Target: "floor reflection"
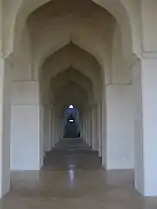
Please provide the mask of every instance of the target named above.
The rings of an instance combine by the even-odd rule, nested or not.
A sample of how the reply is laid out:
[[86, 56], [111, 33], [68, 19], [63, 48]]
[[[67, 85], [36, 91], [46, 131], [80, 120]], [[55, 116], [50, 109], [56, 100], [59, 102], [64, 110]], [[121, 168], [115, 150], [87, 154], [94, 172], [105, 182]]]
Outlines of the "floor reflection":
[[96, 154], [89, 149], [84, 149], [83, 144], [77, 145], [82, 142], [76, 142], [78, 150], [74, 150], [64, 149], [69, 145], [61, 144], [45, 157], [45, 166], [40, 172], [36, 171], [18, 172], [12, 172], [11, 177], [11, 190], [9, 194], [0, 201], [0, 209], [7, 209], [17, 208], [22, 209], [48, 209], [52, 208], [59, 209], [74, 209], [72, 208], [81, 209], [87, 208], [92, 209], [145, 209], [157, 209], [157, 198], [144, 198], [137, 192], [133, 189], [133, 171], [110, 171], [106, 172], [101, 165], [101, 161]]

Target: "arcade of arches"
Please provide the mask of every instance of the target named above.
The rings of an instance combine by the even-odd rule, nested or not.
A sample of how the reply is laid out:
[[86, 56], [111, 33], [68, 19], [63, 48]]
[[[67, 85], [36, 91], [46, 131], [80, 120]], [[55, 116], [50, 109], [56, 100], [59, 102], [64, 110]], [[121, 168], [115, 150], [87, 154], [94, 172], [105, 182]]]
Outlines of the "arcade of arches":
[[157, 0], [64, 0], [0, 0], [0, 45], [1, 49], [0, 66], [1, 89], [0, 96], [0, 196], [7, 194], [10, 189], [10, 171], [39, 171], [43, 166], [44, 156], [54, 148], [65, 135], [65, 112], [69, 105], [73, 105], [73, 109], [77, 109], [77, 121], [79, 136], [87, 146], [97, 153], [102, 160], [102, 167], [107, 170], [129, 170], [134, 171], [134, 188], [144, 196], [157, 196], [157, 165], [156, 161], [157, 155], [157, 41], [157, 28], [156, 24], [157, 14]]

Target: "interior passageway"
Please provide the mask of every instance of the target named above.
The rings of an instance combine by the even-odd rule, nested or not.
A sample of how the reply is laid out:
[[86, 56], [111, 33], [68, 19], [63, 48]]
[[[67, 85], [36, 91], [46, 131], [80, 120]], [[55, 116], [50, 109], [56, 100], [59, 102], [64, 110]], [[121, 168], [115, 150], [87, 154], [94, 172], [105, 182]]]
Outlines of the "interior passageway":
[[155, 20], [157, 19], [157, 0], [28, 0], [0, 0], [0, 42], [1, 55], [0, 60], [0, 198], [8, 194], [2, 201], [2, 209], [18, 208], [22, 209], [49, 208], [80, 208], [133, 209], [137, 208], [144, 209], [154, 209], [157, 204], [156, 198], [149, 202], [146, 198], [142, 198], [139, 193], [145, 196], [157, 196], [157, 167], [154, 160], [157, 156], [156, 148], [157, 144], [157, 101], [156, 97], [157, 79], [157, 29]]
[[68, 170], [70, 165], [83, 170], [94, 169], [119, 170], [130, 170], [132, 173], [134, 169], [133, 125], [132, 84], [133, 82], [132, 71], [128, 64], [128, 59], [131, 55], [131, 46], [130, 29], [126, 22], [125, 26], [128, 30], [127, 34], [122, 31], [121, 26], [115, 16], [111, 14], [108, 10], [91, 0], [66, 0], [66, 2], [52, 0], [32, 11], [26, 20], [20, 40], [15, 39], [14, 49], [15, 65], [13, 75], [13, 88], [11, 104], [11, 170], [39, 170], [44, 167], [50, 170], [64, 169]]

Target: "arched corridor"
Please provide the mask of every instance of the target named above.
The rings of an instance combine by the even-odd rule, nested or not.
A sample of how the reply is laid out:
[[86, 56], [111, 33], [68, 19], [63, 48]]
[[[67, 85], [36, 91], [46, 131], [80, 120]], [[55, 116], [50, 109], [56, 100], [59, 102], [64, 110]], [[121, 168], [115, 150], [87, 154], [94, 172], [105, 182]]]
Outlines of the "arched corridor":
[[[2, 208], [7, 209], [11, 206], [19, 207], [17, 205], [31, 194], [28, 201], [28, 207], [38, 207], [37, 202], [45, 207], [62, 206], [58, 199], [65, 201], [65, 207], [74, 208], [82, 208], [85, 200], [90, 208], [136, 208], [157, 208], [156, 198], [152, 200], [143, 197], [153, 197], [157, 196], [157, 166], [155, 162], [157, 155], [156, 149], [157, 145], [157, 107], [156, 91], [157, 87], [157, 40], [157, 29], [155, 20], [157, 19], [157, 1], [137, 0], [57, 0], [0, 0], [0, 45], [1, 49], [0, 64], [0, 188], [0, 198], [6, 195], [2, 201]], [[43, 194], [43, 204], [41, 199]]]
[[[101, 88], [102, 80], [101, 75], [100, 66], [97, 61], [93, 56], [93, 55], [77, 46], [71, 40], [70, 43], [65, 46], [49, 56], [44, 62], [41, 68], [40, 77], [40, 86], [41, 92], [40, 97], [43, 110], [43, 133], [44, 151], [46, 152], [51, 150], [52, 146], [55, 146], [58, 141], [63, 138], [73, 138], [78, 137], [78, 133], [74, 136], [68, 136], [69, 133], [65, 133], [65, 129], [69, 127], [75, 126], [74, 120], [72, 120], [73, 124], [69, 121], [67, 125], [65, 123], [65, 111], [72, 103], [74, 108], [69, 110], [73, 111], [77, 109], [79, 114], [77, 112], [77, 120], [80, 137], [82, 137], [89, 146], [96, 150], [100, 149], [99, 153], [101, 157], [101, 146], [98, 147], [98, 135], [97, 125], [98, 117], [97, 112], [90, 113], [91, 115], [90, 121], [85, 124], [85, 119], [87, 112], [94, 108], [96, 109], [98, 105], [101, 101]], [[87, 136], [86, 125], [88, 125], [88, 129], [90, 135]], [[55, 122], [51, 122], [57, 120], [57, 129], [55, 126]], [[52, 66], [56, 67], [52, 70]], [[58, 117], [56, 118], [50, 118], [48, 117]]]

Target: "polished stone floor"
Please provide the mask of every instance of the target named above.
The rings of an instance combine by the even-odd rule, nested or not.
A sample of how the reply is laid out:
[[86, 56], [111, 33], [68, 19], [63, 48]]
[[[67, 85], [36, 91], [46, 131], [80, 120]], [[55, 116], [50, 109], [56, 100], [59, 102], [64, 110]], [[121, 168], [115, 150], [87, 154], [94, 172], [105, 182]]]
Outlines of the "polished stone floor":
[[11, 190], [9, 194], [1, 200], [0, 209], [44, 209], [98, 209], [157, 209], [157, 198], [144, 198], [133, 189], [133, 171], [113, 171], [107, 172], [102, 168], [100, 159], [98, 158], [97, 153], [92, 151], [81, 140], [77, 140], [73, 145], [73, 141], [70, 140], [65, 142], [61, 141], [52, 152], [48, 153], [47, 154], [44, 160], [44, 168], [39, 172], [34, 171], [20, 172], [12, 172], [11, 177]]
[[44, 160], [44, 169], [55, 170], [68, 170], [71, 168], [75, 169], [88, 170], [93, 170], [101, 168], [101, 160], [98, 156], [98, 153], [93, 151], [80, 139], [64, 139], [59, 142], [51, 152], [47, 153], [47, 154]]

